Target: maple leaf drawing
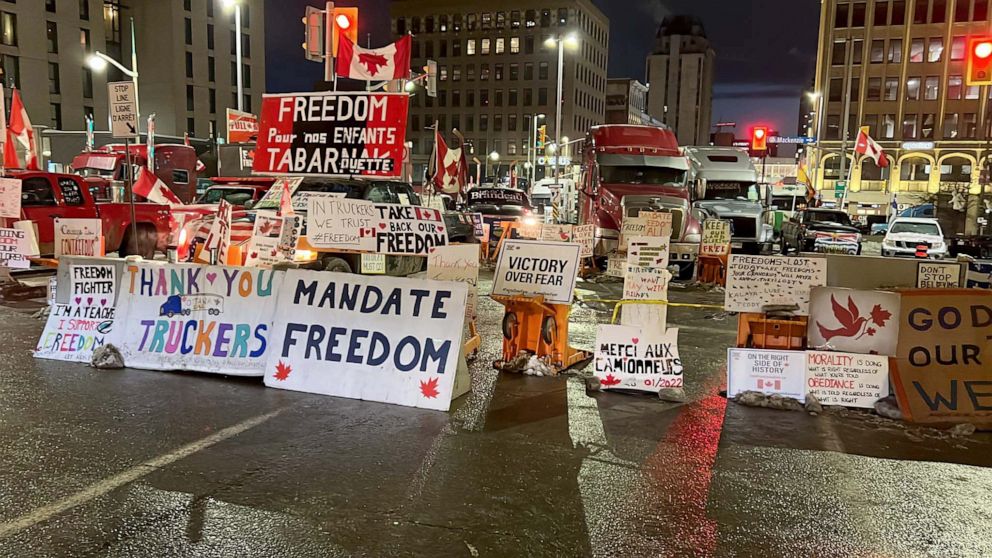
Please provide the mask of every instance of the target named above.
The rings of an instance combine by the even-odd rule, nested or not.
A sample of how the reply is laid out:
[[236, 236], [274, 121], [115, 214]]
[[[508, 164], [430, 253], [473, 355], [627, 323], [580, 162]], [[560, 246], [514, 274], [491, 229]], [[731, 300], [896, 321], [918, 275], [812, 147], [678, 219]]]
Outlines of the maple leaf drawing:
[[891, 312], [883, 309], [880, 304], [876, 304], [873, 308], [870, 314], [872, 323], [880, 327], [884, 327], [886, 321], [888, 321], [892, 316]]
[[285, 381], [288, 377], [292, 371], [292, 368], [281, 361], [279, 361], [276, 367], [276, 372], [274, 376], [276, 380], [281, 381]]
[[259, 231], [262, 235], [267, 235], [272, 232], [275, 224], [270, 221], [266, 221], [261, 224]]
[[606, 386], [613, 386], [621, 384], [621, 379], [616, 378], [611, 374], [608, 374], [605, 378], [601, 380], [601, 385]]
[[380, 54], [362, 53], [358, 55], [359, 63], [365, 65], [368, 72], [373, 75], [377, 74], [379, 72], [379, 68], [387, 65], [388, 61], [386, 56]]
[[435, 398], [440, 394], [437, 388], [438, 384], [438, 378], [434, 378], [425, 382], [423, 381], [420, 382], [420, 388], [422, 395], [427, 398]]
[[874, 336], [877, 331], [876, 329], [869, 327], [866, 332], [867, 335], [870, 336]]

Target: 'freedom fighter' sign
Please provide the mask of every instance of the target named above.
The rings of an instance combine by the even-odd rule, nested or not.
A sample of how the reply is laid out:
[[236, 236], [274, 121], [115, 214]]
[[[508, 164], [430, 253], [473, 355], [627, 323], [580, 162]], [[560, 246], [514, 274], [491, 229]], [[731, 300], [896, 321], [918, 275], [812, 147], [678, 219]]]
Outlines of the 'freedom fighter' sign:
[[395, 177], [401, 176], [407, 121], [409, 96], [404, 93], [321, 92], [263, 96], [261, 120], [253, 171], [257, 173], [285, 173], [299, 175], [349, 175]]

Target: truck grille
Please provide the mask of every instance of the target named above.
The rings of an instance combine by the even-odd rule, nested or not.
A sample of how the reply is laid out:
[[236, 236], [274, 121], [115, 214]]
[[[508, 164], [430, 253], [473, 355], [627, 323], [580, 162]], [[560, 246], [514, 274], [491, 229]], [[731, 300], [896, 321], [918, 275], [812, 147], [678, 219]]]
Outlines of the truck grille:
[[731, 217], [732, 227], [732, 238], [757, 238], [757, 220], [752, 217]]

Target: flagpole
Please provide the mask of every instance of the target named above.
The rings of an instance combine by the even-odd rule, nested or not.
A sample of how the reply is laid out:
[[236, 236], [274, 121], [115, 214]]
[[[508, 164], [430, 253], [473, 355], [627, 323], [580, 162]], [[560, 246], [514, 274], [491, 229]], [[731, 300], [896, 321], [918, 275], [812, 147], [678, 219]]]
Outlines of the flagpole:
[[127, 169], [128, 197], [131, 221], [130, 225], [132, 250], [131, 254], [134, 255], [138, 253], [137, 231], [137, 222], [135, 214], [135, 204], [133, 187], [134, 183], [134, 170], [131, 157], [129, 138], [124, 137]]

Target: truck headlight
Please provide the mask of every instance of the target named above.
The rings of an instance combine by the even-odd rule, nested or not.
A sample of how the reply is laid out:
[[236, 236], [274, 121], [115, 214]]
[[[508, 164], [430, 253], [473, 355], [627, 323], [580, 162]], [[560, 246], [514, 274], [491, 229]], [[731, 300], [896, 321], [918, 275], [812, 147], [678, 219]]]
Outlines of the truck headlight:
[[811, 230], [807, 230], [804, 235], [806, 239], [810, 239], [811, 240], [816, 238], [817, 237], [817, 233], [816, 232]]
[[771, 241], [774, 235], [774, 227], [770, 225], [766, 224], [762, 224], [762, 228], [760, 242], [766, 242]]
[[686, 235], [685, 240], [686, 243], [701, 243], [701, 233], [690, 233]]
[[304, 250], [296, 250], [292, 260], [295, 262], [303, 262], [305, 263], [315, 261], [317, 258], [318, 253], [316, 251], [308, 250], [302, 249]]

